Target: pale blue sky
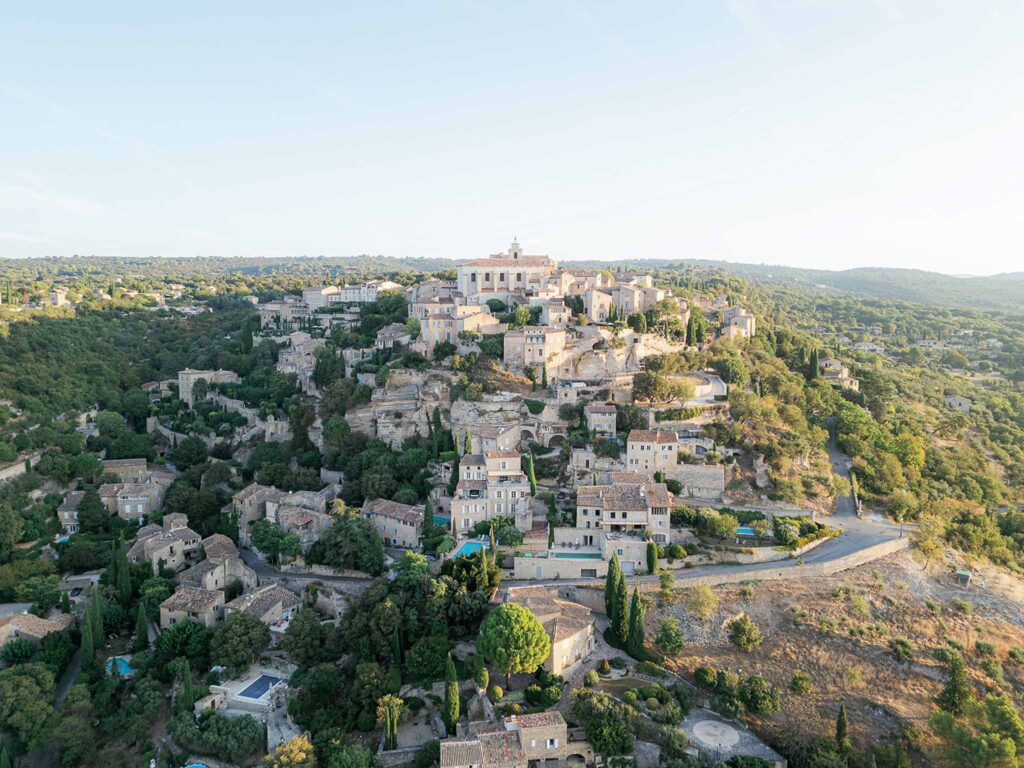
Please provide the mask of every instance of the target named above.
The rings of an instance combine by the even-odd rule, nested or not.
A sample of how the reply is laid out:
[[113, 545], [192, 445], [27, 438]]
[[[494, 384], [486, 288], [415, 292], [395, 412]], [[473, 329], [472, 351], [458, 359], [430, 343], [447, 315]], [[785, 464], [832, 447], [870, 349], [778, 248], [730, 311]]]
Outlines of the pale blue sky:
[[0, 34], [0, 256], [93, 254], [190, 256], [381, 255], [470, 258], [503, 249], [516, 234], [528, 249], [560, 259], [709, 258], [830, 268], [887, 265], [981, 274], [1024, 268], [1024, 3], [805, 0], [669, 2], [465, 2], [269, 3], [21, 3], [6, 7]]

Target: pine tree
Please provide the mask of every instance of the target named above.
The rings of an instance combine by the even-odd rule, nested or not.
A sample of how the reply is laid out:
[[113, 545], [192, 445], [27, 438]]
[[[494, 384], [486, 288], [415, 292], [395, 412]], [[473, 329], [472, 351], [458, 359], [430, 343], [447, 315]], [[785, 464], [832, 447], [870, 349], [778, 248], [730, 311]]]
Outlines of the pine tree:
[[450, 651], [447, 658], [444, 709], [444, 717], [446, 725], [450, 733], [454, 733], [455, 726], [459, 719], [460, 713], [459, 688], [455, 666]]
[[845, 703], [844, 701], [840, 707], [836, 723], [835, 739], [837, 748], [842, 754], [848, 754], [852, 748], [848, 736], [848, 724]]
[[962, 715], [973, 697], [972, 687], [967, 675], [966, 666], [962, 655], [958, 652], [950, 650], [947, 659], [947, 679], [945, 685], [936, 700], [940, 708], [957, 717]]
[[611, 623], [614, 624], [615, 590], [617, 581], [621, 575], [621, 569], [619, 560], [617, 554], [613, 554], [607, 571], [604, 595], [605, 611]]
[[138, 605], [135, 650], [140, 651], [148, 648], [148, 617], [146, 612], [144, 603], [140, 601]]
[[531, 496], [536, 496], [537, 487], [534, 464], [534, 459], [532, 450], [528, 453], [527, 464], [527, 475], [530, 485]]
[[632, 598], [629, 616], [628, 634], [626, 640], [626, 649], [633, 656], [639, 659], [644, 656], [644, 625], [645, 607], [637, 586], [635, 587]]
[[624, 577], [620, 571], [615, 585], [613, 614], [611, 627], [614, 636], [620, 644], [624, 644], [627, 638], [628, 632], [628, 619], [627, 590]]

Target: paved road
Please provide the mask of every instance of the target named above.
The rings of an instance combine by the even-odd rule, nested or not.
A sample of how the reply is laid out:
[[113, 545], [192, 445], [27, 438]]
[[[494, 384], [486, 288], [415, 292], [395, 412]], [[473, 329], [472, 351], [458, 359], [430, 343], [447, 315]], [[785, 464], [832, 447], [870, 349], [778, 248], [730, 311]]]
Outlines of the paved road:
[[[899, 526], [880, 521], [861, 519], [851, 513], [823, 518], [818, 521], [845, 531], [842, 535], [824, 542], [801, 558], [739, 565], [723, 565], [703, 566], [673, 572], [676, 584], [682, 586], [727, 573], [731, 577], [740, 574], [751, 579], [757, 579], [759, 573], [781, 569], [797, 568], [804, 564], [828, 563], [875, 545], [900, 538], [901, 532]], [[553, 580], [503, 580], [503, 585], [540, 585], [551, 587], [574, 585], [586, 585], [603, 586], [605, 577]], [[640, 583], [657, 583], [660, 577], [656, 575], [638, 576]], [[638, 579], [630, 577], [631, 584]]]
[[338, 576], [328, 576], [309, 573], [283, 572], [271, 566], [257, 554], [251, 550], [243, 548], [239, 548], [240, 557], [246, 565], [255, 570], [261, 582], [272, 581], [297, 581], [301, 582], [312, 581], [356, 583], [368, 583], [368, 579], [356, 577]]
[[[827, 445], [828, 454], [834, 471], [849, 482], [850, 478], [850, 459], [839, 450], [836, 440], [835, 418], [830, 416], [827, 423], [830, 435]], [[856, 504], [851, 491], [850, 495], [836, 497], [834, 515], [855, 515], [857, 511]]]

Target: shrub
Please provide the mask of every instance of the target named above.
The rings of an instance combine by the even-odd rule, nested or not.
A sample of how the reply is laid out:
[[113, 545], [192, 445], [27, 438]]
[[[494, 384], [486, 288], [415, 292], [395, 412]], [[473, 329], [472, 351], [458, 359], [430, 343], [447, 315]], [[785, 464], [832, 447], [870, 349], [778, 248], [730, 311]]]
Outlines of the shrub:
[[973, 612], [973, 606], [971, 602], [961, 598], [955, 598], [951, 601], [951, 605], [954, 610], [962, 614], [968, 615]]
[[532, 415], [538, 415], [545, 409], [545, 403], [542, 401], [524, 398], [523, 402], [527, 407], [529, 411]]
[[693, 674], [696, 684], [709, 690], [714, 689], [717, 684], [718, 675], [715, 668], [706, 666], [696, 668]]
[[607, 659], [601, 659], [598, 665], [598, 672], [602, 675], [609, 675], [611, 671], [611, 665]]
[[809, 675], [801, 670], [797, 669], [792, 676], [788, 686], [790, 691], [796, 695], [804, 695], [810, 693], [812, 689], [811, 680]]
[[912, 645], [908, 639], [904, 637], [898, 637], [889, 641], [889, 647], [900, 661], [907, 661], [913, 656], [913, 649]]
[[729, 639], [733, 644], [742, 649], [749, 652], [758, 647], [762, 641], [762, 633], [752, 619], [745, 615], [743, 615], [728, 624]]
[[994, 656], [996, 652], [996, 646], [992, 643], [979, 640], [975, 644], [975, 652], [980, 656]]
[[624, 670], [628, 668], [628, 662], [625, 658], [616, 656], [611, 659], [610, 664], [613, 667], [618, 670]]
[[999, 661], [993, 658], [982, 659], [981, 666], [984, 672], [994, 681], [1000, 686], [1004, 686], [1006, 682], [1004, 675], [1003, 669]]
[[749, 676], [740, 690], [740, 699], [750, 713], [761, 715], [771, 714], [779, 711], [781, 707], [780, 697], [776, 688], [763, 678], [758, 676]]
[[503, 697], [503, 688], [499, 685], [494, 685], [491, 689], [490, 693], [490, 697], [492, 702], [496, 702], [500, 701]]
[[637, 663], [636, 668], [637, 672], [658, 678], [664, 678], [666, 674], [665, 670], [659, 665], [649, 661], [642, 661]]
[[656, 697], [650, 697], [645, 700], [645, 706], [649, 709], [656, 709], [659, 707], [660, 703]]
[[1008, 653], [1008, 658], [1018, 663], [1024, 664], [1024, 647], [1017, 646], [1010, 649]]
[[638, 700], [638, 696], [636, 692], [632, 690], [627, 690], [623, 695], [623, 700], [627, 703], [631, 705], [635, 705]]
[[591, 688], [595, 687], [598, 683], [600, 679], [598, 673], [594, 670], [590, 670], [583, 676], [583, 683], [586, 687]]
[[719, 602], [719, 598], [708, 585], [698, 584], [691, 590], [688, 603], [688, 610], [702, 620], [707, 620], [714, 614], [717, 609]]

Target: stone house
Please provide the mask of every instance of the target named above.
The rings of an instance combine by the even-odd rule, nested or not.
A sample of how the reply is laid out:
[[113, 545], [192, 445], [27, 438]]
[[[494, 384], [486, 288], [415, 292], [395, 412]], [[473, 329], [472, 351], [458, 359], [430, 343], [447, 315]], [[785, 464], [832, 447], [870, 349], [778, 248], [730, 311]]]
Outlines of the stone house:
[[504, 337], [504, 363], [511, 369], [522, 370], [529, 366], [536, 368], [539, 381], [541, 366], [547, 366], [548, 380], [554, 380], [557, 376], [565, 354], [566, 346], [566, 332], [564, 328], [558, 328], [542, 326], [527, 326], [523, 329], [507, 332]]
[[418, 549], [424, 512], [424, 506], [411, 506], [388, 500], [378, 498], [365, 501], [362, 507], [361, 516], [368, 521], [380, 535], [385, 546]]
[[258, 584], [258, 578], [256, 572], [244, 564], [240, 557], [235, 555], [216, 560], [204, 560], [176, 575], [176, 579], [179, 584], [196, 587], [207, 591], [226, 590], [236, 584], [242, 588], [243, 592], [254, 589]]
[[165, 487], [160, 483], [150, 480], [143, 482], [129, 482], [101, 485], [98, 491], [101, 500], [109, 512], [127, 521], [140, 523], [144, 517], [148, 517], [161, 508], [163, 502]]
[[703, 465], [681, 464], [665, 476], [678, 481], [682, 484], [681, 496], [693, 498], [720, 499], [725, 491], [725, 468], [719, 465]]
[[146, 525], [139, 529], [136, 539], [128, 551], [127, 556], [132, 563], [149, 562], [156, 574], [161, 566], [173, 571], [177, 571], [198, 560], [201, 547], [201, 536], [187, 526], [188, 521], [187, 516], [182, 514], [167, 514], [160, 525]]
[[191, 408], [195, 405], [194, 390], [197, 380], [203, 379], [207, 385], [218, 383], [240, 383], [240, 378], [236, 372], [228, 370], [202, 370], [186, 369], [178, 372], [178, 390], [179, 398]]
[[959, 396], [951, 394], [944, 395], [944, 402], [945, 406], [969, 414], [973, 405], [973, 401], [969, 398]]
[[30, 613], [16, 613], [0, 617], [0, 648], [17, 639], [26, 639], [38, 644], [45, 636], [55, 632], [62, 631], [70, 626], [73, 616], [66, 614], [57, 614], [51, 619], [41, 618]]
[[629, 471], [638, 471], [652, 473], [673, 471], [678, 463], [679, 443], [678, 435], [674, 432], [663, 430], [643, 430], [635, 429], [630, 432], [627, 441], [626, 466]]
[[526, 531], [532, 529], [532, 514], [530, 510], [530, 484], [521, 467], [521, 459], [518, 452], [509, 450], [492, 450], [482, 454], [465, 454], [459, 464], [459, 480], [451, 503], [452, 515], [452, 532], [457, 536], [466, 533], [479, 522], [499, 517], [514, 517], [517, 530]]
[[615, 303], [613, 296], [609, 293], [604, 291], [593, 289], [589, 289], [583, 293], [583, 298], [586, 317], [592, 322], [597, 323], [601, 323], [606, 322]]
[[521, 424], [493, 426], [476, 426], [469, 429], [471, 446], [467, 453], [482, 454], [487, 451], [498, 450], [506, 451], [515, 449], [520, 442]]
[[[670, 539], [670, 512], [674, 499], [664, 483], [635, 482], [633, 477], [613, 475], [611, 485], [592, 485], [580, 486], [577, 491], [577, 507], [576, 528], [582, 531], [591, 531], [607, 533], [621, 533], [635, 535], [648, 530], [653, 540], [661, 544], [668, 544]], [[584, 546], [602, 546], [601, 536], [583, 533]]]
[[244, 546], [250, 546], [252, 526], [258, 521], [267, 517], [267, 502], [278, 503], [288, 494], [274, 487], [252, 483], [233, 495], [230, 509], [238, 516], [239, 542]]
[[160, 605], [160, 627], [166, 630], [179, 621], [192, 620], [211, 628], [222, 619], [224, 608], [224, 593], [220, 591], [211, 591], [191, 586], [182, 585]]
[[396, 344], [402, 346], [408, 346], [411, 341], [411, 336], [404, 323], [392, 323], [380, 329], [376, 335], [375, 347], [380, 350], [385, 349], [392, 349]]
[[225, 618], [232, 613], [239, 611], [245, 612], [258, 618], [271, 629], [272, 634], [277, 640], [283, 634], [291, 619], [301, 606], [301, 599], [290, 591], [275, 584], [270, 584], [241, 595], [223, 606]]
[[615, 407], [610, 405], [595, 404], [591, 403], [584, 407], [588, 432], [604, 436], [614, 436], [616, 433], [616, 419], [617, 411]]
[[149, 480], [151, 472], [146, 459], [127, 459], [103, 460], [103, 473], [116, 475], [122, 483], [141, 483]]
[[65, 497], [63, 501], [57, 510], [57, 515], [64, 533], [71, 536], [80, 530], [80, 526], [78, 518], [78, 510], [85, 493], [84, 491], [70, 491]]
[[440, 768], [528, 768], [532, 765], [592, 764], [594, 760], [593, 748], [587, 741], [571, 737], [564, 717], [559, 711], [520, 715], [508, 715], [497, 722], [491, 721], [472, 722], [460, 729], [459, 736], [442, 740], [440, 744]]
[[546, 588], [539, 586], [509, 587], [500, 601], [519, 604], [529, 609], [543, 626], [551, 641], [551, 653], [542, 666], [552, 674], [566, 676], [572, 673], [577, 667], [595, 649], [594, 624], [590, 609], [580, 604], [552, 596]]

